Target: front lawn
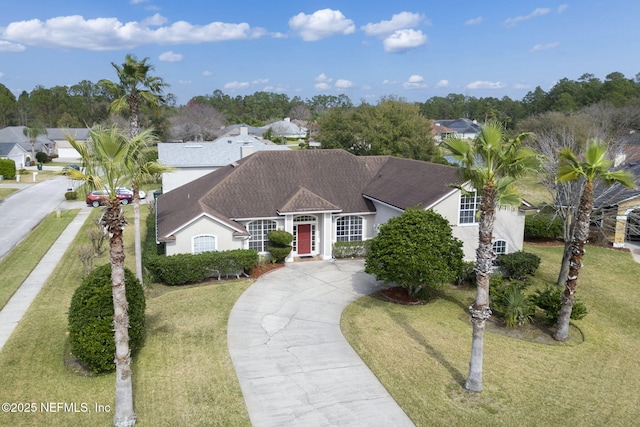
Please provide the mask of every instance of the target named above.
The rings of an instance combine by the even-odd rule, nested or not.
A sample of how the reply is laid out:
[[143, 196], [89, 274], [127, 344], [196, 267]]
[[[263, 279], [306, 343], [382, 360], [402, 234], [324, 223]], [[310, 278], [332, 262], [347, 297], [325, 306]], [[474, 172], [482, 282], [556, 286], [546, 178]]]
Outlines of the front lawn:
[[[640, 376], [638, 372], [638, 355], [640, 351], [640, 293], [637, 287], [640, 265], [634, 262], [630, 254], [605, 248], [588, 247], [578, 286], [578, 296], [587, 306], [589, 313], [583, 320], [573, 322], [585, 338], [567, 343], [540, 344], [490, 332], [485, 333], [484, 372], [484, 391], [480, 393], [467, 392], [462, 388], [467, 375], [471, 342], [471, 327], [467, 310], [475, 294], [474, 289], [447, 288], [437, 300], [421, 306], [402, 306], [386, 302], [374, 296], [364, 297], [348, 307], [343, 314], [341, 325], [344, 335], [417, 426], [514, 426], [568, 425], [583, 426], [634, 426], [640, 416]], [[538, 286], [555, 281], [563, 247], [541, 247], [526, 245], [525, 250], [541, 257], [542, 262], [535, 279]]]

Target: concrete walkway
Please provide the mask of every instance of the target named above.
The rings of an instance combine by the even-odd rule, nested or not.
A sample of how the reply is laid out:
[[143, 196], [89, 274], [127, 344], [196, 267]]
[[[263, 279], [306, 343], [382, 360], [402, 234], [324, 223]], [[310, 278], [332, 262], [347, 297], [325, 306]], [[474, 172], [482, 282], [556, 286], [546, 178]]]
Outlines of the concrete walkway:
[[625, 247], [629, 249], [632, 256], [636, 262], [640, 263], [640, 241], [626, 241], [625, 243]]
[[4, 307], [0, 311], [0, 352], [13, 332], [18, 323], [26, 312], [32, 302], [40, 291], [59, 262], [67, 249], [88, 217], [92, 209], [85, 206], [72, 221], [61, 234], [28, 277], [13, 295]]
[[344, 338], [340, 330], [340, 317], [344, 308], [359, 297], [377, 291], [380, 287], [373, 277], [363, 272], [363, 261], [330, 261], [295, 262], [269, 273], [257, 280], [238, 300], [232, 310], [228, 326], [228, 345], [253, 426], [391, 426], [398, 427], [414, 425]]

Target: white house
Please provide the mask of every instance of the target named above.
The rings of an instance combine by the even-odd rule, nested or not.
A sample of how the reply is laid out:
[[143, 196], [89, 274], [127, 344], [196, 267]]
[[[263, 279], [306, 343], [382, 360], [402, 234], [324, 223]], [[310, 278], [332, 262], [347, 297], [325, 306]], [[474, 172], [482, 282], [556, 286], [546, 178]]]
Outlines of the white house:
[[15, 162], [16, 169], [20, 169], [25, 167], [26, 158], [29, 154], [21, 145], [16, 142], [0, 142], [0, 158], [9, 159]]
[[[267, 232], [281, 228], [294, 235], [293, 250], [289, 258], [312, 256], [331, 260], [333, 245], [336, 241], [361, 241], [375, 237], [379, 226], [411, 207], [432, 209], [445, 217], [452, 224], [453, 235], [463, 241], [465, 258], [474, 260], [478, 239], [477, 211], [480, 198], [451, 186], [461, 184], [456, 167], [388, 156], [355, 156], [343, 150], [298, 150], [280, 152], [262, 151], [216, 170], [159, 197], [157, 201], [157, 241], [165, 244], [167, 255], [215, 250], [254, 249], [261, 253], [267, 253]], [[524, 230], [524, 214], [516, 210], [499, 210], [495, 224], [494, 245], [497, 253], [508, 253], [521, 250]]]

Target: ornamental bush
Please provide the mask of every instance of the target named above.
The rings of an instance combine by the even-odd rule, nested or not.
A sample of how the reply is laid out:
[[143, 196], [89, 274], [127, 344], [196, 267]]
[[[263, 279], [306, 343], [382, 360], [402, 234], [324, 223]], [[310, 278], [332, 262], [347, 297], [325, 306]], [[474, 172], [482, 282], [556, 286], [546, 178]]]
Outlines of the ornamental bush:
[[6, 179], [14, 179], [16, 175], [16, 170], [15, 161], [11, 159], [0, 159], [0, 174]]
[[43, 152], [39, 151], [41, 152], [37, 152], [35, 157], [36, 157], [37, 162], [42, 163], [47, 163], [49, 160], [49, 158], [47, 154]]
[[462, 242], [453, 236], [451, 226], [445, 218], [433, 211], [412, 208], [407, 210], [401, 215], [393, 218], [380, 227], [379, 233], [372, 241], [365, 263], [365, 272], [375, 275], [378, 280], [399, 285], [407, 289], [410, 295], [415, 296], [425, 290], [437, 288], [445, 283], [455, 281], [462, 268], [463, 257]]
[[283, 263], [292, 250], [291, 242], [293, 241], [294, 236], [289, 232], [282, 230], [272, 230], [266, 235], [269, 241], [268, 252], [272, 255], [274, 263]]
[[563, 240], [563, 224], [561, 218], [554, 214], [541, 212], [532, 215], [528, 215], [525, 217], [524, 238], [526, 240]]
[[[544, 310], [545, 316], [549, 324], [555, 324], [557, 321], [561, 307], [561, 296], [563, 291], [562, 287], [555, 285], [548, 285], [545, 290], [536, 290], [536, 294], [532, 296], [532, 300], [535, 305], [543, 310]], [[577, 299], [574, 302], [570, 318], [574, 320], [579, 320], [585, 317], [588, 313], [586, 305]]]
[[510, 278], [518, 280], [526, 280], [528, 276], [534, 276], [540, 264], [540, 258], [536, 255], [531, 253], [527, 253], [523, 251], [519, 251], [508, 254], [503, 254], [498, 257], [499, 264], [503, 267], [504, 273]]
[[[113, 324], [113, 305], [111, 271], [110, 263], [97, 268], [86, 277], [74, 293], [69, 310], [68, 321], [71, 350], [75, 357], [95, 373], [103, 373], [115, 370], [115, 344]], [[129, 319], [129, 344], [132, 356], [142, 345], [145, 333], [145, 310], [146, 304], [143, 289], [136, 277], [130, 270], [125, 268], [125, 282]]]

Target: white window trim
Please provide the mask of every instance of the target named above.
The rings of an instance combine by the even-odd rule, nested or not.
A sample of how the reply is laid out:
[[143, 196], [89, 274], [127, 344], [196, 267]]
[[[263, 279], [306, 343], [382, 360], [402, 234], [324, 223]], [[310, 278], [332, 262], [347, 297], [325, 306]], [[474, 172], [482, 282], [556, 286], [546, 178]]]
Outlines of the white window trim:
[[[366, 240], [365, 231], [366, 222], [364, 217], [360, 215], [343, 215], [336, 217], [335, 225], [335, 232], [334, 237], [335, 241], [362, 241]], [[338, 221], [347, 218], [360, 218], [360, 240], [339, 240], [338, 231]], [[351, 222], [350, 220], [348, 232], [349, 231], [348, 237], [352, 237], [351, 230]]]
[[[461, 191], [458, 200], [458, 213], [457, 218], [458, 226], [476, 226], [479, 222], [477, 218], [480, 204], [479, 198], [482, 197], [474, 190], [465, 192]], [[462, 204], [462, 198], [466, 196], [470, 196], [471, 196], [473, 193], [474, 197], [475, 206], [473, 214], [473, 222], [461, 222]]]
[[[492, 244], [492, 249], [496, 255], [505, 254], [509, 253], [508, 252], [508, 243], [506, 240], [502, 239], [496, 239]], [[503, 242], [504, 244], [504, 252], [500, 253], [498, 253], [495, 251], [495, 247], [496, 243], [500, 243], [498, 242]]]
[[[253, 235], [251, 234], [251, 230], [250, 228], [251, 224], [255, 222], [262, 221], [263, 228], [262, 231], [264, 231], [264, 222], [270, 222], [274, 224], [274, 228], [268, 231], [278, 230], [278, 221], [271, 219], [255, 219], [246, 224], [246, 229], [250, 232], [250, 236], [247, 240], [247, 247], [251, 249], [251, 244]], [[262, 241], [262, 246], [264, 246], [262, 251], [258, 251], [259, 253], [264, 254], [268, 252], [267, 248], [268, 246], [268, 239], [266, 236], [267, 232], [264, 237], [265, 237]]]
[[204, 233], [206, 234], [201, 234], [193, 236], [192, 235], [191, 244], [191, 248], [192, 254], [202, 253], [204, 252], [208, 252], [210, 251], [195, 252], [195, 242], [197, 238], [204, 237], [212, 237], [214, 242], [214, 247], [213, 251], [218, 251], [218, 239], [216, 235], [210, 234]]

